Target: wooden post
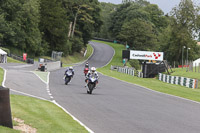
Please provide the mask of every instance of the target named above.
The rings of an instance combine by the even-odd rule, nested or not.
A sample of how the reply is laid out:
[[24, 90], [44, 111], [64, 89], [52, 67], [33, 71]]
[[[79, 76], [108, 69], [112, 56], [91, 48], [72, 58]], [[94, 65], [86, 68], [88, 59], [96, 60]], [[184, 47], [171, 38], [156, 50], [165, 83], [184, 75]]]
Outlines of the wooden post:
[[3, 88], [5, 87], [0, 86], [0, 124], [1, 126], [5, 126], [11, 128], [13, 128], [12, 122], [11, 111], [10, 104], [10, 100], [9, 89], [7, 88]]

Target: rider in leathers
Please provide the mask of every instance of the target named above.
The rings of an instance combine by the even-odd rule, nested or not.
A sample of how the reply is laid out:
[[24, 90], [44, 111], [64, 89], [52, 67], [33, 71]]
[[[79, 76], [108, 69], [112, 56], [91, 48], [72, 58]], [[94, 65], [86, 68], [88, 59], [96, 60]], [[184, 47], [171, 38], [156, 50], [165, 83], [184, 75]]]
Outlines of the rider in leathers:
[[73, 79], [74, 74], [74, 70], [72, 66], [68, 67], [70, 68], [67, 68], [64, 74], [66, 77], [67, 72], [70, 71], [71, 71], [72, 75], [71, 79], [72, 77]]
[[97, 80], [95, 86], [96, 89], [96, 84], [98, 84], [98, 79], [99, 77], [97, 71], [96, 73], [96, 68], [94, 67], [92, 67], [90, 71], [89, 70], [86, 76], [86, 80], [85, 81], [86, 83], [85, 88], [87, 86], [88, 80], [91, 75], [94, 75]]

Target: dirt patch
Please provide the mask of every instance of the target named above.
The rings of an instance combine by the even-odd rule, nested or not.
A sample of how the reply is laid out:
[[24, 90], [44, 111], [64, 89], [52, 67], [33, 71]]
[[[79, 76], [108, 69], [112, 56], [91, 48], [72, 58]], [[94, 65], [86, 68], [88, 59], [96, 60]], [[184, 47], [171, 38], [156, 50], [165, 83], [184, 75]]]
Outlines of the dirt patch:
[[23, 133], [37, 133], [37, 129], [25, 124], [24, 122], [25, 121], [18, 118], [13, 118], [13, 120], [17, 122], [17, 126], [13, 126], [13, 127], [15, 130], [19, 130]]

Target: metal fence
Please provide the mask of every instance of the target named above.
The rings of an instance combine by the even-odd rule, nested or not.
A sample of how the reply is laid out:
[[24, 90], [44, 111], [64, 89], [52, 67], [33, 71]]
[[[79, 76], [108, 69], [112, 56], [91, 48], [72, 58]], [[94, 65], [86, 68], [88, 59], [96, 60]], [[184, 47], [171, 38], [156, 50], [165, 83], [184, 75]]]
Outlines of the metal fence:
[[121, 67], [117, 66], [112, 66], [111, 64], [111, 70], [117, 70], [118, 72], [127, 74], [132, 76], [136, 75], [134, 73], [134, 69], [132, 68]]

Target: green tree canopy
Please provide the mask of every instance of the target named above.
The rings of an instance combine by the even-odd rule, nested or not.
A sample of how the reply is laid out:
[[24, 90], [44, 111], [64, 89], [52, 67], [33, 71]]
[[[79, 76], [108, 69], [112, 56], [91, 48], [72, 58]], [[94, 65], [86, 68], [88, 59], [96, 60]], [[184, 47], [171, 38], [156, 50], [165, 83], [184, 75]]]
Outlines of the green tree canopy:
[[151, 23], [148, 23], [142, 20], [136, 19], [134, 19], [129, 22], [127, 22], [122, 26], [122, 30], [119, 35], [118, 38], [123, 41], [128, 43], [131, 49], [140, 50], [152, 50], [153, 47], [155, 47], [156, 40], [156, 36], [154, 34], [153, 29]]
[[2, 26], [1, 31], [0, 31], [3, 36], [2, 42], [5, 45], [17, 47], [17, 48], [23, 50], [21, 51], [32, 53], [32, 55], [35, 55], [36, 53], [40, 53], [42, 50], [41, 46], [40, 48], [41, 42], [41, 36], [40, 32], [38, 28], [38, 25], [40, 21], [40, 16], [39, 9], [40, 5], [38, 0], [27, 0], [29, 1], [23, 0], [19, 1], [13, 0], [5, 0], [1, 2], [0, 8], [2, 13], [1, 16], [2, 22], [1, 20]]
[[[200, 16], [199, 15], [199, 7], [194, 4], [191, 0], [181, 0], [180, 4], [172, 10], [171, 15], [172, 15], [170, 19], [170, 24], [167, 29], [164, 30], [162, 35], [160, 35], [159, 40], [162, 46], [161, 48], [165, 53], [166, 58], [170, 61], [181, 61], [182, 59], [182, 55], [184, 45], [187, 48], [183, 51], [186, 51], [188, 47], [189, 49], [190, 47], [189, 55], [189, 59], [192, 60], [195, 58], [197, 46], [197, 42], [195, 40], [198, 34], [199, 30], [199, 24], [198, 26]], [[184, 60], [186, 56], [186, 52], [184, 52]]]

